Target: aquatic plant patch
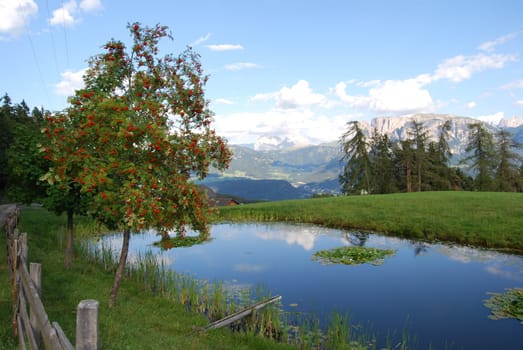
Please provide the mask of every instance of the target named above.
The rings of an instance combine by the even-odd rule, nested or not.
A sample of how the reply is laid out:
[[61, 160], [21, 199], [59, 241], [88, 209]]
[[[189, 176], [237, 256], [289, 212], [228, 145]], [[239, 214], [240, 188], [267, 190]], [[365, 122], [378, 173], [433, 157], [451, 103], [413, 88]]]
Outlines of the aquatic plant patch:
[[176, 237], [172, 237], [168, 239], [159, 241], [154, 243], [154, 246], [156, 246], [166, 250], [173, 248], [184, 247], [190, 247], [196, 245], [205, 243], [210, 241], [212, 239], [208, 237], [198, 236], [186, 236], [182, 237], [177, 235]]
[[313, 255], [312, 260], [319, 261], [323, 264], [338, 264], [355, 265], [367, 263], [374, 265], [381, 265], [386, 257], [392, 256], [395, 252], [394, 250], [367, 247], [351, 246], [349, 247], [345, 246], [328, 250], [320, 250]]
[[523, 288], [511, 288], [513, 289], [508, 289], [503, 293], [488, 293], [492, 296], [484, 302], [485, 306], [491, 309], [491, 313], [488, 318], [496, 320], [508, 318], [519, 320], [523, 324]]

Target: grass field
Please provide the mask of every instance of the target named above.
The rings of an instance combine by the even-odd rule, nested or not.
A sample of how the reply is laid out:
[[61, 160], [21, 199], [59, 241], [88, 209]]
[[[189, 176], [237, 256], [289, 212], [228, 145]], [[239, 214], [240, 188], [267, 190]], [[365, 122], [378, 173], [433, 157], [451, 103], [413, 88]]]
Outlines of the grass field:
[[417, 193], [316, 198], [312, 199], [261, 203], [222, 208], [218, 220], [227, 221], [274, 221], [310, 223], [336, 228], [379, 232], [387, 235], [431, 241], [444, 241], [509, 251], [523, 254], [523, 193], [457, 192], [423, 192]]
[[[23, 209], [20, 227], [22, 232], [29, 232], [29, 261], [42, 263], [42, 289], [43, 301], [51, 321], [57, 321], [74, 344], [76, 315], [76, 307], [79, 301], [85, 299], [97, 299], [100, 303], [99, 318], [102, 343], [102, 349], [290, 349], [294, 347], [281, 344], [256, 336], [236, 334], [224, 329], [215, 330], [204, 334], [194, 332], [194, 327], [201, 327], [208, 324], [206, 317], [188, 311], [185, 306], [153, 295], [141, 284], [128, 279], [123, 281], [117, 305], [112, 309], [108, 309], [107, 302], [113, 276], [80, 256], [75, 259], [73, 270], [65, 271], [63, 267], [63, 253], [65, 242], [65, 218], [52, 215], [42, 209]], [[8, 272], [6, 264], [5, 247], [0, 252], [0, 332], [0, 349], [5, 350], [18, 349], [17, 340], [12, 337], [11, 321], [12, 307]], [[80, 222], [78, 228], [93, 226], [90, 222]], [[5, 235], [2, 231], [0, 238], [0, 245], [5, 246]]]

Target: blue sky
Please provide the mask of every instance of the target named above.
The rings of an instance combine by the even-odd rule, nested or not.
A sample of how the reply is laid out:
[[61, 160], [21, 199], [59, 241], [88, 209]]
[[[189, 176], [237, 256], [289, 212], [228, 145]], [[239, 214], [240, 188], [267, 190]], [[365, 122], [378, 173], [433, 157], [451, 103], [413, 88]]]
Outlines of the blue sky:
[[169, 26], [175, 40], [162, 46], [163, 53], [179, 53], [189, 44], [201, 55], [204, 71], [210, 75], [206, 93], [215, 114], [215, 128], [232, 143], [251, 143], [261, 136], [286, 136], [302, 142], [317, 143], [339, 139], [347, 121], [424, 112], [453, 114], [480, 118], [523, 117], [523, 0], [494, 0], [454, 1], [330, 0], [185, 1], [81, 0], [60, 1], [50, 0], [0, 0], [0, 94], [7, 93], [15, 103], [25, 100], [30, 107], [39, 106], [55, 111], [66, 107], [67, 96], [81, 85], [82, 70], [86, 68], [88, 58], [101, 52], [101, 46], [111, 38], [129, 42], [127, 23], [137, 21], [147, 25], [161, 24]]

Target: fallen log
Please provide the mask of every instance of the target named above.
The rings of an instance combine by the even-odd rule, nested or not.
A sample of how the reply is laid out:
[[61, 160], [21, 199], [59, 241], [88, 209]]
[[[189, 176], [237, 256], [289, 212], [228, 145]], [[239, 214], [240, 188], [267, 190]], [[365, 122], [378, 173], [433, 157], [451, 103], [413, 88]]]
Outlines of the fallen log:
[[251, 306], [213, 322], [206, 326], [203, 330], [205, 332], [209, 330], [214, 329], [221, 328], [250, 315], [254, 312], [268, 305], [277, 301], [281, 300], [282, 296], [275, 296], [265, 300], [257, 303]]

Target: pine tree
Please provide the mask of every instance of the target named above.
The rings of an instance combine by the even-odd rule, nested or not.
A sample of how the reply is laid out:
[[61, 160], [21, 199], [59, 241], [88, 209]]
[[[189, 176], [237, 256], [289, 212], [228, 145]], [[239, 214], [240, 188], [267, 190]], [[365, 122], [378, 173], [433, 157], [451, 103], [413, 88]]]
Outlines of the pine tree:
[[411, 140], [403, 140], [398, 142], [393, 146], [395, 179], [396, 179], [398, 188], [403, 188], [405, 192], [412, 192], [413, 188], [413, 170], [415, 153]]
[[473, 123], [468, 126], [469, 130], [468, 143], [465, 149], [470, 155], [461, 161], [465, 163], [469, 163], [469, 169], [475, 171], [476, 175], [475, 180], [475, 188], [480, 191], [488, 191], [494, 189], [493, 176], [494, 178], [494, 169], [496, 165], [496, 156], [492, 134], [487, 130], [483, 124], [479, 123]]
[[496, 138], [497, 140], [496, 145], [498, 157], [498, 161], [495, 173], [496, 190], [506, 192], [517, 191], [522, 187], [523, 179], [519, 173], [519, 167], [522, 160], [520, 156], [512, 150], [519, 148], [522, 148], [522, 145], [513, 141], [511, 137], [511, 133], [505, 130], [501, 130], [496, 133]]
[[415, 120], [411, 120], [411, 130], [408, 134], [412, 137], [411, 139], [413, 147], [414, 145], [413, 169], [416, 182], [416, 189], [418, 192], [422, 191], [423, 183], [426, 173], [428, 160], [427, 159], [427, 147], [428, 133], [422, 122], [419, 122]]
[[392, 144], [388, 136], [379, 134], [376, 129], [373, 132], [370, 144], [370, 150], [369, 155], [372, 172], [371, 170], [372, 177], [371, 181], [373, 190], [373, 193], [380, 193], [380, 194], [397, 192], [397, 188], [394, 179], [394, 164], [393, 159]]
[[342, 192], [346, 194], [355, 193], [371, 192], [371, 166], [368, 151], [369, 146], [364, 133], [357, 121], [348, 122], [348, 129], [342, 136], [340, 140], [342, 153], [342, 162], [346, 162], [340, 175], [339, 180], [342, 187]]

